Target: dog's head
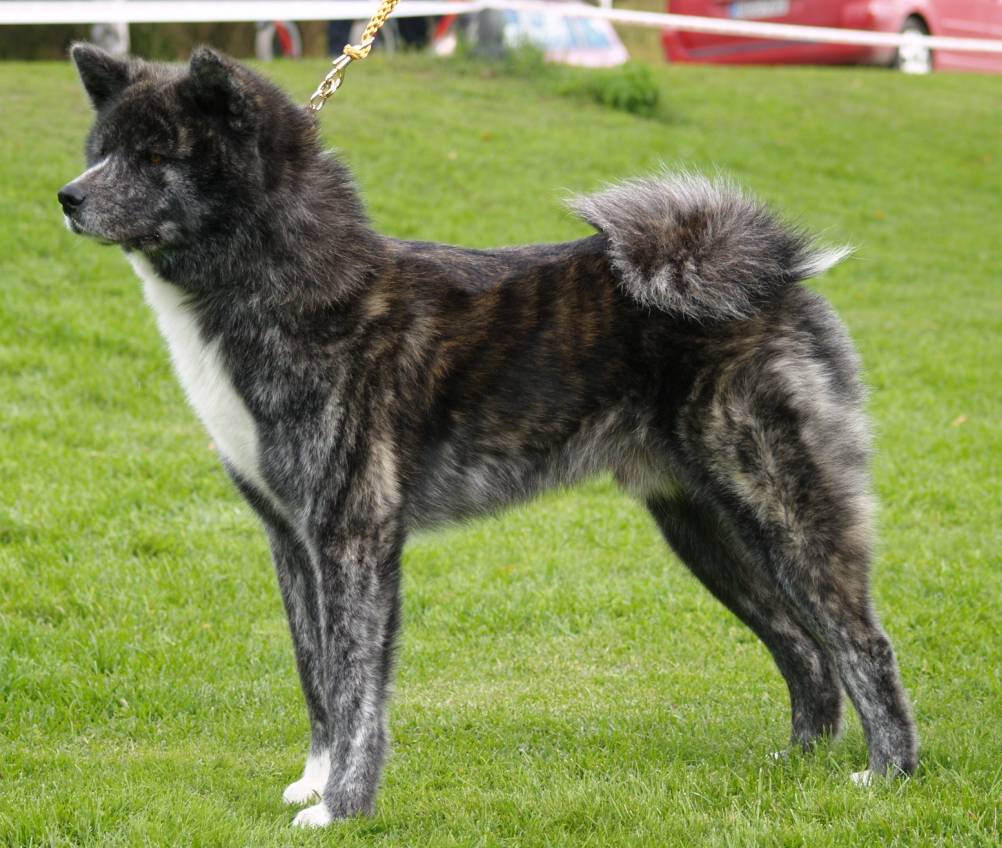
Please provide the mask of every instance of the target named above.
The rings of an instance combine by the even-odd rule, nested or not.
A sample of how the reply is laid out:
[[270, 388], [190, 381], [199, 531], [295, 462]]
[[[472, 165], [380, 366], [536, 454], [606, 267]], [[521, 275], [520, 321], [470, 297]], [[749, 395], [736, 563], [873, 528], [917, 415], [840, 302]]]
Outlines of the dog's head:
[[188, 66], [171, 66], [115, 57], [92, 45], [79, 43], [70, 52], [97, 114], [86, 144], [87, 170], [57, 192], [69, 229], [104, 243], [151, 251], [184, 245], [239, 224], [237, 217], [265, 213], [261, 207], [271, 189], [289, 177], [303, 147], [314, 143], [313, 123], [304, 110], [293, 105], [280, 90], [245, 67], [206, 47], [195, 50]]

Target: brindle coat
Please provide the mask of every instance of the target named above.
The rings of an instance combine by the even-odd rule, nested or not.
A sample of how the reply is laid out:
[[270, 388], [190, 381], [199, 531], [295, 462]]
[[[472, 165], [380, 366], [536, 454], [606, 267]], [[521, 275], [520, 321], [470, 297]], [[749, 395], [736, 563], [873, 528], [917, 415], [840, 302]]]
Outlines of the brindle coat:
[[841, 259], [842, 251], [823, 251], [731, 186], [686, 174], [624, 184], [574, 204], [600, 232], [568, 244], [482, 251], [388, 239], [371, 229], [346, 169], [320, 147], [313, 120], [272, 85], [236, 63], [203, 48], [185, 69], [116, 59], [82, 44], [72, 54], [98, 115], [87, 144], [88, 171], [59, 193], [71, 229], [124, 248], [145, 283], [184, 386], [223, 454], [224, 465], [268, 528], [313, 732], [305, 775], [285, 792], [292, 803], [320, 797], [296, 822], [316, 825], [373, 808], [387, 746], [387, 700], [400, 615], [399, 570], [404, 538], [415, 528], [477, 516], [606, 469], [645, 503], [671, 546], [691, 570], [771, 651], [790, 689], [794, 742], [805, 746], [840, 729], [842, 686], [862, 716], [874, 773], [914, 771], [916, 735], [892, 650], [871, 605], [868, 578], [872, 554], [867, 433], [857, 359], [845, 330], [825, 300], [798, 283]]

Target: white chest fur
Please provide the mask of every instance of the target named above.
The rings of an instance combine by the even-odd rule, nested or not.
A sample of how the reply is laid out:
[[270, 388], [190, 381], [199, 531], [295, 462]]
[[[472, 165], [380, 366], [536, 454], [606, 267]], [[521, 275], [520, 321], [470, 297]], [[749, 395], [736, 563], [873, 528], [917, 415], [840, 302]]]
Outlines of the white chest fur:
[[137, 274], [144, 283], [145, 298], [155, 312], [160, 330], [167, 342], [176, 372], [192, 406], [202, 421], [220, 453], [241, 477], [278, 505], [278, 501], [261, 474], [258, 432], [253, 418], [237, 392], [220, 353], [218, 339], [206, 342], [198, 326], [195, 315], [185, 301], [185, 295], [179, 288], [159, 277], [147, 259], [134, 252], [127, 255]]

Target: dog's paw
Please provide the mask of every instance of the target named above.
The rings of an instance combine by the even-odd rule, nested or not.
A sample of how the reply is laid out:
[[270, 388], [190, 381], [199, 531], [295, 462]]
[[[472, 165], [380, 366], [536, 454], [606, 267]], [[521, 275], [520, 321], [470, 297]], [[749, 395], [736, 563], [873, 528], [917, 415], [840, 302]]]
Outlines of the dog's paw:
[[788, 761], [790, 759], [791, 753], [789, 749], [779, 749], [768, 754], [768, 759], [776, 763], [780, 763]]
[[854, 785], [862, 787], [871, 786], [874, 780], [874, 774], [870, 769], [850, 774], [850, 779]]
[[286, 804], [299, 805], [310, 803], [320, 800], [330, 772], [330, 764], [329, 753], [325, 751], [318, 755], [311, 754], [308, 758], [301, 778], [288, 786], [283, 793], [283, 800]]
[[294, 818], [292, 823], [294, 827], [309, 828], [318, 828], [325, 827], [332, 822], [333, 816], [325, 804], [321, 802], [305, 809], [299, 812]]
[[291, 784], [285, 789], [282, 796], [284, 803], [291, 805], [303, 805], [320, 799], [325, 785], [312, 777], [305, 776]]

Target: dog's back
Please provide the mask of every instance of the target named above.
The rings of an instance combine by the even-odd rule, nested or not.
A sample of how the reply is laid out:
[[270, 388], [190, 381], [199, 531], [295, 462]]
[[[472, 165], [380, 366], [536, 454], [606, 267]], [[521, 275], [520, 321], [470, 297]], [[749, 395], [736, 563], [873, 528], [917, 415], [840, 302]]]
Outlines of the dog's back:
[[[609, 470], [633, 493], [646, 496], [676, 488], [676, 430], [682, 410], [710, 425], [715, 416], [692, 396], [696, 382], [768, 349], [795, 346], [797, 315], [828, 316], [828, 306], [797, 287], [799, 282], [839, 261], [846, 252], [815, 249], [807, 237], [725, 182], [685, 174], [633, 181], [572, 203], [601, 233], [576, 242], [494, 250], [472, 250], [437, 244], [385, 241], [385, 262], [360, 300], [370, 342], [386, 348], [399, 344], [400, 357], [391, 368], [414, 376], [393, 394], [399, 410], [390, 417], [404, 423], [392, 439], [409, 444], [404, 498], [412, 526], [464, 518], [528, 498], [538, 490]], [[855, 361], [840, 340], [840, 353], [821, 367], [855, 382]]]

